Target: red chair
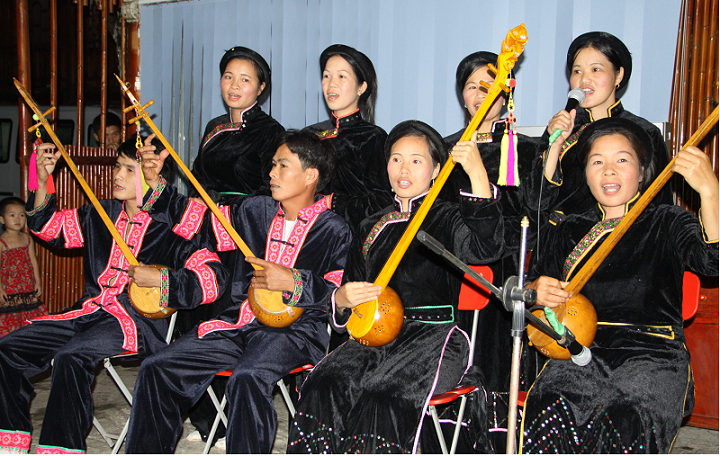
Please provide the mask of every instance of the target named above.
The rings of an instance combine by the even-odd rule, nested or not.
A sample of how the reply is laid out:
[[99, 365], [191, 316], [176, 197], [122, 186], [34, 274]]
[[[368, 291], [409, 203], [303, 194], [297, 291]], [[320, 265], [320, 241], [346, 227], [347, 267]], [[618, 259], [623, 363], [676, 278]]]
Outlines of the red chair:
[[[429, 403], [429, 409], [443, 454], [448, 454], [446, 443], [441, 428], [436, 406], [450, 403], [456, 400], [461, 399], [457, 423], [456, 423], [451, 446], [450, 455], [455, 453], [462, 424], [462, 417], [464, 413], [468, 395], [478, 389], [475, 385], [460, 385], [447, 392], [433, 395]], [[474, 358], [474, 351], [479, 315], [479, 311], [485, 308], [489, 302], [491, 294], [488, 290], [478, 284], [466, 274], [463, 280], [459, 297], [459, 310], [474, 310], [473, 322], [470, 339], [470, 351], [469, 356], [471, 363]], [[491, 283], [493, 279], [492, 270], [487, 266], [471, 266], [471, 268], [480, 274]]]
[[701, 286], [699, 277], [690, 271], [685, 271], [683, 279], [683, 290], [682, 313], [683, 320], [689, 320], [695, 315], [699, 307], [700, 291]]

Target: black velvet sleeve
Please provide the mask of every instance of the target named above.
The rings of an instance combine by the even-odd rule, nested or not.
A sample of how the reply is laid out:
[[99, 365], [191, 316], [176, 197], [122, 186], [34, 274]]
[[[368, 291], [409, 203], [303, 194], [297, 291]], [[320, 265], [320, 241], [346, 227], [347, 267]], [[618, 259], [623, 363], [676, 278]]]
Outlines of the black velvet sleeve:
[[460, 201], [459, 209], [453, 217], [448, 218], [453, 240], [453, 253], [468, 264], [486, 264], [497, 260], [502, 256], [504, 249], [504, 224], [502, 214], [502, 206], [496, 198], [482, 198], [468, 194], [463, 194]]
[[[332, 210], [344, 217], [351, 226], [358, 226], [360, 222], [370, 215], [382, 209], [391, 203], [391, 188], [387, 176], [384, 152], [384, 145], [387, 135], [382, 129], [376, 128], [367, 132], [363, 139], [358, 133], [354, 144], [349, 141], [335, 142], [335, 147], [353, 147], [354, 151], [348, 153], [354, 157], [346, 159], [351, 160], [357, 165], [338, 163], [333, 188], [334, 194], [332, 202]], [[347, 153], [337, 155], [349, 155]]]

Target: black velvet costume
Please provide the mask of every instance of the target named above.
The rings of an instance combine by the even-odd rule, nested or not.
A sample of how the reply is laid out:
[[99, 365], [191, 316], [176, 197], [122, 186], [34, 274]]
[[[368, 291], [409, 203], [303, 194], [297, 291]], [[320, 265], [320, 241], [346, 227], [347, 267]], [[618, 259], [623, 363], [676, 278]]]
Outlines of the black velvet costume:
[[[197, 156], [193, 164], [193, 173], [205, 190], [209, 192], [214, 201], [225, 204], [239, 196], [255, 194], [259, 190], [268, 195], [269, 175], [272, 164], [272, 159], [276, 151], [276, 140], [285, 129], [276, 120], [264, 112], [256, 104], [243, 113], [241, 122], [232, 122], [228, 114], [217, 117], [207, 124]], [[194, 188], [190, 192], [196, 192]]]
[[[30, 378], [52, 367], [52, 383], [37, 451], [86, 451], [85, 439], [94, 420], [91, 388], [97, 367], [103, 359], [126, 351], [135, 352], [141, 358], [166, 348], [165, 340], [169, 319], [148, 319], [138, 314], [129, 302], [126, 286], [130, 280], [127, 274], [128, 264], [94, 207], [89, 204], [73, 210], [56, 210], [56, 198], [53, 193], [39, 208], [34, 208], [34, 196], [30, 196], [26, 207], [29, 227], [37, 236], [55, 247], [74, 248], [84, 247], [85, 292], [73, 307], [62, 313], [40, 318], [0, 339], [0, 450], [29, 450], [32, 427], [29, 404], [33, 389]], [[152, 218], [152, 203], [158, 196], [174, 192], [161, 181], [143, 209], [129, 221], [123, 201], [102, 199], [101, 204], [140, 262], [165, 265], [161, 288], [161, 303], [177, 309], [186, 309], [215, 300], [224, 290], [228, 274], [215, 254], [173, 234], [168, 225]]]
[[[511, 335], [512, 313], [504, 309], [502, 302], [493, 296], [487, 306], [479, 312], [478, 331], [476, 339], [473, 365], [479, 367], [485, 379], [485, 384], [488, 391], [492, 419], [491, 428], [507, 429], [507, 394], [509, 390], [512, 353], [512, 340]], [[536, 212], [530, 209], [526, 201], [533, 161], [541, 152], [540, 144], [534, 139], [517, 133], [516, 138], [520, 186], [498, 186], [504, 224], [504, 250], [502, 258], [488, 265], [492, 269], [494, 286], [502, 287], [509, 277], [518, 275], [518, 259], [521, 237], [521, 220], [526, 215], [530, 223], [527, 250], [532, 250], [536, 232]], [[478, 148], [490, 182], [498, 183], [501, 154], [501, 143], [505, 127], [505, 119], [493, 123], [492, 133], [478, 133]], [[470, 181], [461, 166], [455, 166], [441, 193], [444, 199], [456, 198], [459, 190], [470, 190]], [[534, 379], [536, 350], [524, 348], [520, 389], [526, 391]], [[469, 334], [472, 327], [472, 312], [460, 312], [459, 326]], [[465, 129], [443, 139], [449, 151], [459, 141]], [[504, 448], [505, 432], [497, 438], [498, 451]]]
[[383, 150], [387, 134], [382, 128], [364, 120], [359, 110], [346, 116], [325, 121], [306, 127], [306, 129], [315, 133], [323, 140], [328, 141], [335, 149], [337, 156], [337, 162], [334, 175], [329, 184], [323, 189], [318, 189], [318, 193], [333, 194], [332, 210], [344, 217], [352, 229], [356, 230], [364, 219], [388, 206], [392, 201], [391, 190], [386, 171], [386, 161]]
[[[551, 182], [544, 177], [544, 163], [543, 156], [538, 156], [532, 174], [532, 196], [528, 196], [529, 202], [536, 211], [539, 203], [541, 212], [547, 216], [554, 211], [567, 215], [574, 214], [581, 214], [594, 207], [596, 203], [585, 181], [585, 168], [578, 158], [579, 150], [575, 146], [581, 133], [588, 124], [594, 122], [590, 110], [578, 107], [572, 133], [563, 144], [558, 165]], [[650, 179], [654, 180], [669, 163], [669, 155], [660, 131], [656, 126], [644, 119], [626, 111], [619, 100], [608, 111], [608, 117], [627, 119], [642, 127], [650, 136], [652, 143], [651, 160], [654, 170]], [[656, 204], [673, 204], [671, 187], [668, 183], [652, 201]], [[549, 135], [546, 130], [541, 140], [541, 146], [547, 150]], [[542, 194], [539, 193], [542, 184]]]
[[[415, 239], [413, 240], [388, 285], [399, 294], [405, 308], [405, 321], [398, 337], [382, 347], [367, 347], [351, 339], [338, 347], [318, 364], [303, 384], [294, 424], [290, 428], [288, 453], [336, 453], [417, 452], [423, 417], [433, 392], [445, 391], [455, 386], [469, 368], [469, 345], [467, 335], [456, 326], [458, 311], [457, 305], [461, 274]], [[496, 260], [502, 252], [503, 225], [500, 206], [494, 198], [485, 199], [464, 193], [459, 204], [435, 201], [421, 227], [462, 259], [477, 264]], [[425, 198], [421, 195], [410, 202], [411, 213], [402, 213], [398, 202], [364, 221], [350, 253], [344, 282], [374, 281], [408, 225], [408, 220]], [[340, 314], [333, 301], [333, 326], [343, 328], [351, 312]]]
[[[327, 298], [332, 289], [340, 285], [351, 238], [350, 230], [343, 219], [329, 210], [324, 196], [318, 195], [314, 204], [301, 210], [290, 236], [283, 243], [284, 212], [278, 202], [265, 195], [247, 199], [240, 205], [231, 205], [229, 220], [253, 253], [257, 256], [292, 269], [296, 285], [294, 293], [286, 293], [287, 303], [304, 309], [303, 314], [290, 326], [277, 328], [264, 325], [256, 320], [247, 300], [247, 290], [254, 270], [242, 255], [237, 255], [232, 284], [232, 297], [235, 304], [213, 320], [207, 321], [163, 351], [145, 360], [136, 381], [134, 406], [132, 410], [126, 449], [130, 453], [172, 453], [182, 431], [184, 414], [204, 393], [218, 371], [233, 369], [226, 392], [229, 404], [227, 446], [227, 453], [270, 453], [274, 439], [277, 420], [272, 394], [275, 383], [296, 367], [318, 362], [326, 352], [329, 336], [327, 330]], [[204, 227], [216, 238], [219, 251], [235, 248], [235, 244], [213, 216], [211, 226]]]
[[[596, 337], [591, 347], [593, 358], [589, 365], [580, 367], [567, 360], [549, 360], [528, 393], [524, 408], [522, 451], [528, 453], [669, 453], [683, 417], [693, 411], [694, 395], [689, 353], [685, 345], [681, 304], [683, 275], [685, 269], [712, 276], [718, 276], [718, 241], [706, 242], [698, 219], [681, 207], [668, 205], [651, 205], [644, 211], [581, 291], [596, 307], [599, 324]], [[581, 215], [573, 215], [544, 233], [545, 253], [534, 267], [529, 281], [543, 275], [566, 280], [577, 272], [607, 236], [617, 220], [604, 220], [601, 209], [597, 207]], [[587, 239], [573, 252], [591, 230], [597, 236]]]

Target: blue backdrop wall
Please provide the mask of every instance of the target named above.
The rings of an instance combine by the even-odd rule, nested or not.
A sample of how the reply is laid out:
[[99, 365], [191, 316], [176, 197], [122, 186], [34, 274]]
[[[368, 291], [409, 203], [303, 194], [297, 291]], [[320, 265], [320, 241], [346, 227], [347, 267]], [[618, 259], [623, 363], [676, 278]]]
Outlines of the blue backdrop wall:
[[239, 44], [254, 49], [266, 58], [272, 67], [273, 92], [263, 108], [287, 128], [300, 128], [328, 118], [320, 87], [319, 53], [330, 44], [343, 43], [359, 49], [371, 58], [378, 74], [379, 86], [376, 109], [376, 123], [389, 131], [397, 122], [413, 118], [429, 122], [444, 136], [463, 128], [463, 113], [454, 91], [454, 75], [458, 62], [469, 53], [479, 50], [498, 52], [508, 30], [524, 22], [529, 40], [515, 69], [518, 82], [516, 93], [516, 115], [521, 126], [544, 125], [554, 113], [563, 108], [569, 86], [565, 71], [565, 56], [572, 38], [590, 30], [608, 31], [623, 40], [633, 55], [633, 75], [622, 97], [625, 108], [653, 122], [663, 122], [668, 116], [681, 0], [516, 0], [509, 2], [474, 0], [198, 0], [166, 3], [155, 0], [141, 0], [141, 62], [142, 100], [156, 100], [150, 109], [166, 137], [189, 163], [194, 157], [206, 123], [226, 110], [219, 92], [219, 61], [225, 50]]

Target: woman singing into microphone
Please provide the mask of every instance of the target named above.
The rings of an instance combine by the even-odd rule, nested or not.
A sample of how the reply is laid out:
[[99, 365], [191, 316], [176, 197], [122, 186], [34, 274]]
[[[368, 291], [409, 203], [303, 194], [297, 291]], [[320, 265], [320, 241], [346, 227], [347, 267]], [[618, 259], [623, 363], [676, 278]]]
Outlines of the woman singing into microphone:
[[[530, 198], [534, 209], [538, 208], [548, 216], [554, 211], [565, 215], [582, 213], [594, 206], [594, 200], [588, 188], [584, 183], [584, 169], [575, 145], [582, 130], [593, 122], [607, 117], [627, 119], [639, 125], [651, 138], [652, 147], [647, 151], [655, 172], [661, 172], [669, 162], [669, 156], [660, 130], [648, 121], [625, 110], [616, 94], [628, 85], [632, 69], [632, 57], [624, 43], [613, 35], [605, 32], [589, 32], [577, 37], [570, 46], [567, 55], [567, 66], [571, 89], [579, 88], [585, 92], [585, 99], [578, 108], [568, 112], [561, 110], [550, 121], [541, 141], [547, 146], [550, 135], [558, 129], [569, 133], [565, 142], [550, 148], [544, 159], [536, 160], [533, 173], [533, 192], [539, 192]], [[667, 185], [655, 198], [654, 203], [673, 204], [671, 186]], [[650, 175], [651, 181], [656, 175]]]

